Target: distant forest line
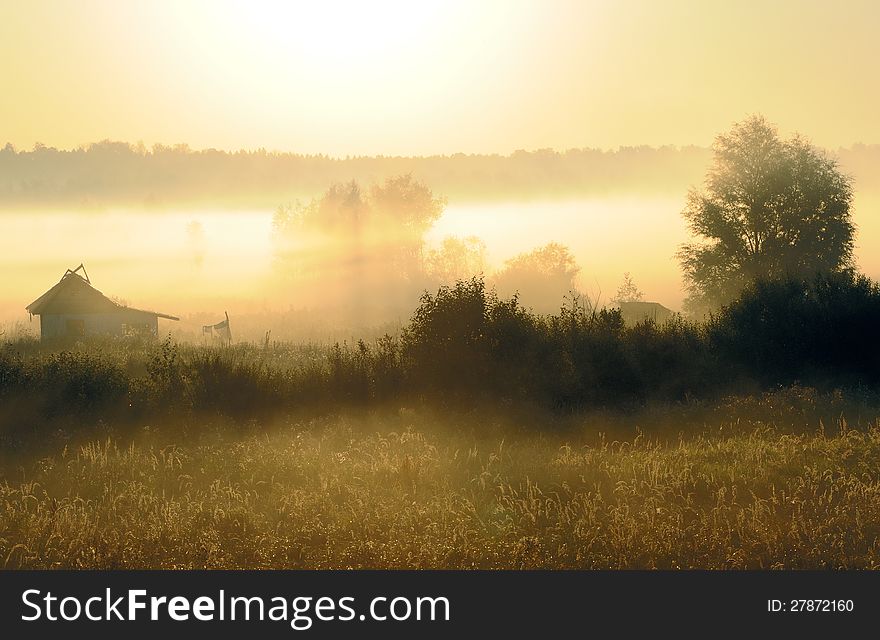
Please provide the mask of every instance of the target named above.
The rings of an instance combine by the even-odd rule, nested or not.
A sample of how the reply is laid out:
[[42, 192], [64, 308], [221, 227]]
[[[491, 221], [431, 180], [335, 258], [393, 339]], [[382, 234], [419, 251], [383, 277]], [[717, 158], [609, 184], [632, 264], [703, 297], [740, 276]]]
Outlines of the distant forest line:
[[[18, 150], [8, 144], [0, 150], [0, 208], [56, 207], [94, 209], [115, 206], [157, 208], [188, 206], [221, 206], [225, 208], [275, 207], [292, 199], [310, 197], [323, 191], [330, 184], [352, 180], [370, 184], [390, 176], [410, 173], [447, 198], [458, 201], [576, 198], [615, 195], [681, 195], [683, 188], [702, 183], [705, 168], [712, 158], [711, 149], [697, 146], [623, 147], [613, 151], [589, 149], [517, 151], [509, 155], [454, 155], [417, 157], [336, 157], [255, 150], [247, 151], [194, 150], [185, 145], [147, 147], [105, 140], [67, 151], [37, 144], [32, 150]], [[845, 172], [854, 177], [856, 190], [880, 190], [880, 144], [859, 144], [832, 152]]]

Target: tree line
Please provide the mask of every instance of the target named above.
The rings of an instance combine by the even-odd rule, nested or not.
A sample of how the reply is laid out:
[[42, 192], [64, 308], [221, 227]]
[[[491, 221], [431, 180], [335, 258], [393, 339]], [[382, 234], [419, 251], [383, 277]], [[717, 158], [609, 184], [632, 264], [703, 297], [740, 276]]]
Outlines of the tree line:
[[[705, 147], [623, 147], [612, 151], [586, 148], [557, 151], [547, 149], [500, 154], [461, 154], [421, 157], [335, 157], [255, 150], [226, 151], [213, 149], [195, 150], [185, 145], [145, 145], [102, 141], [67, 150], [39, 144], [30, 149], [17, 149], [10, 144], [0, 148], [0, 207], [47, 206], [94, 208], [118, 206], [173, 207], [193, 205], [227, 207], [275, 207], [279, 202], [316, 196], [332, 183], [344, 183], [353, 179], [364, 185], [390, 176], [410, 173], [454, 200], [513, 200], [523, 198], [559, 198], [598, 197], [611, 194], [677, 194], [687, 185], [696, 183], [712, 152]], [[838, 152], [842, 165], [857, 178], [861, 189], [880, 188], [880, 179], [875, 168], [880, 160], [880, 145], [856, 145]]]

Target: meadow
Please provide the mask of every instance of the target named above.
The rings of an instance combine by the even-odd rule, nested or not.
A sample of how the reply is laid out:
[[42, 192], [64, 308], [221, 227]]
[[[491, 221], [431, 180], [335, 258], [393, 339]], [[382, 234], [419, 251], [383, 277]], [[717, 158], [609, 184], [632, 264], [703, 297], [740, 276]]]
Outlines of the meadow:
[[868, 338], [880, 312], [877, 284], [851, 275], [816, 281], [758, 284], [709, 321], [625, 324], [615, 310], [597, 310], [571, 299], [556, 315], [541, 316], [497, 296], [476, 279], [426, 295], [400, 335], [333, 345], [276, 343], [208, 346], [159, 341], [113, 339], [55, 343], [11, 335], [0, 350], [0, 562], [8, 568], [877, 568], [880, 552], [880, 404], [877, 343]]
[[[113, 438], [97, 439], [22, 463], [5, 465], [0, 490], [0, 556], [7, 568], [877, 568], [880, 561], [880, 421], [863, 417], [851, 429], [843, 412], [827, 426], [814, 412], [824, 403], [831, 412], [833, 400], [804, 389], [746, 402], [735, 411], [721, 406], [704, 423], [680, 407], [659, 415], [568, 417], [564, 433], [541, 422], [503, 422], [496, 413], [441, 415], [425, 410], [406, 409], [285, 422], [239, 434], [220, 427], [184, 441], [144, 431], [125, 443]], [[792, 393], [812, 409], [807, 412], [792, 409]]]

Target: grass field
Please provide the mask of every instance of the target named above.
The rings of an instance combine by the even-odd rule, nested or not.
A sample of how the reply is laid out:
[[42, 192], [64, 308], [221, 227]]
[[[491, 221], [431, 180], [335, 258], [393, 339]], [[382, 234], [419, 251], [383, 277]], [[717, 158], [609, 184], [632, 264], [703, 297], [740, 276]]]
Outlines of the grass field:
[[13, 336], [0, 347], [0, 564], [7, 567], [137, 568], [880, 568], [880, 343], [870, 337], [880, 318], [880, 286], [851, 276], [757, 286], [705, 324], [680, 319], [626, 325], [618, 311], [592, 310], [574, 298], [554, 316], [535, 315], [512, 300], [501, 300], [477, 278], [427, 295], [399, 335], [341, 344], [239, 344], [227, 347], [109, 338], [64, 343]]
[[774, 426], [771, 396], [759, 416], [751, 409], [721, 408], [708, 418], [673, 409], [662, 417], [665, 436], [649, 435], [652, 416], [568, 416], [562, 429], [535, 428], [528, 418], [506, 423], [475, 413], [444, 416], [418, 409], [339, 415], [299, 423], [295, 419], [249, 430], [205, 427], [200, 435], [176, 444], [167, 432], [138, 434], [124, 445], [110, 438], [62, 448], [50, 455], [3, 464], [0, 485], [0, 562], [11, 568], [880, 568], [880, 428], [876, 419], [863, 414], [849, 427], [844, 416], [828, 423], [794, 411], [790, 397], [776, 403], [784, 409]]

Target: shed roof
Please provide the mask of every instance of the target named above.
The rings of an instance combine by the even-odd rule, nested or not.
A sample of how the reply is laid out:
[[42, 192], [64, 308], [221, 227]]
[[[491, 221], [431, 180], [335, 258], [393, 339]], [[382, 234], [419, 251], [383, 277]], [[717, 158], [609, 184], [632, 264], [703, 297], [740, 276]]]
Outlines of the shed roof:
[[68, 270], [62, 277], [60, 281], [25, 308], [32, 315], [51, 314], [73, 314], [114, 313], [132, 311], [172, 320], [180, 320], [177, 317], [157, 312], [138, 309], [119, 304], [115, 302], [93, 287], [88, 280], [74, 271]]
[[661, 304], [656, 302], [633, 301], [623, 302], [617, 304], [621, 311], [626, 313], [662, 314], [673, 314], [674, 312]]
[[658, 322], [664, 321], [673, 315], [674, 312], [661, 304], [656, 302], [633, 301], [629, 302], [621, 302], [616, 305], [620, 310], [624, 321], [635, 324], [646, 319], [652, 319]]

